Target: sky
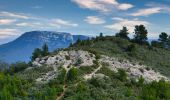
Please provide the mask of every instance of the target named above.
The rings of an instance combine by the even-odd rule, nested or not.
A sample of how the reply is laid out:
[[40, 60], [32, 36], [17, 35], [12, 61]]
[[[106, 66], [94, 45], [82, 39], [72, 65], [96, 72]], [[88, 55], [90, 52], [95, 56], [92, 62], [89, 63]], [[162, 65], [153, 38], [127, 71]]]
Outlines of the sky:
[[170, 0], [0, 0], [0, 44], [6, 43], [15, 39], [21, 35], [25, 32], [37, 30], [48, 31], [68, 32], [72, 34], [78, 34], [92, 36], [96, 36], [101, 32], [107, 35], [113, 35], [117, 32], [124, 26], [128, 28], [131, 38], [134, 34], [134, 26], [142, 24], [145, 25], [148, 30], [148, 38], [153, 39], [157, 39], [161, 32], [167, 32], [169, 35], [170, 27]]

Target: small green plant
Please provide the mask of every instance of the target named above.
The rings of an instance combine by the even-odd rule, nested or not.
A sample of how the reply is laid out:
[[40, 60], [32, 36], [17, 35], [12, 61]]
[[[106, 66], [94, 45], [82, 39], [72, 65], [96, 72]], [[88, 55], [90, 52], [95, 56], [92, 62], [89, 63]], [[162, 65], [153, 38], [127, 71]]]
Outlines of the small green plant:
[[140, 86], [144, 84], [145, 81], [143, 77], [141, 75], [138, 81], [138, 82]]
[[130, 44], [129, 46], [128, 44], [126, 51], [130, 52], [134, 52], [136, 48], [135, 44]]
[[67, 80], [70, 81], [76, 80], [78, 76], [78, 69], [74, 67], [73, 67], [68, 71], [67, 76]]
[[123, 81], [127, 80], [127, 75], [125, 71], [126, 70], [120, 69], [119, 68], [117, 74], [118, 80], [119, 78], [122, 82]]
[[65, 80], [66, 72], [67, 71], [63, 68], [62, 68], [59, 73], [57, 77], [57, 81], [58, 80], [60, 84], [63, 84]]

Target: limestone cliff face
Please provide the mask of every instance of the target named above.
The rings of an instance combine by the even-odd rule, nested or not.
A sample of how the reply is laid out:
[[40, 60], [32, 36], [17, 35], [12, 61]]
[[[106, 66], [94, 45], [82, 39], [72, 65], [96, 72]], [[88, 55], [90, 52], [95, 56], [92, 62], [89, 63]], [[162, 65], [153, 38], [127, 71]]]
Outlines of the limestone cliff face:
[[49, 50], [52, 51], [53, 51], [59, 48], [66, 48], [71, 44], [69, 43], [74, 43], [76, 42], [78, 38], [82, 40], [85, 40], [89, 38], [89, 37], [81, 35], [72, 35], [69, 33], [62, 32], [44, 31], [30, 31], [32, 32], [27, 32], [22, 35], [15, 40], [6, 44], [0, 45], [0, 59], [4, 60], [4, 61], [9, 63], [13, 62], [22, 61], [28, 62], [29, 61], [33, 51], [34, 51], [35, 48], [41, 48], [44, 43], [48, 44]]

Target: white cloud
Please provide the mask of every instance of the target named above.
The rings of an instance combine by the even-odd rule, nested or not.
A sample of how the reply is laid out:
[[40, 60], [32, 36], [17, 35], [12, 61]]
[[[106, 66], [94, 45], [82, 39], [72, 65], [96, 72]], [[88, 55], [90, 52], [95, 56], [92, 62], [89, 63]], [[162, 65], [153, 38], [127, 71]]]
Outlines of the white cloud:
[[159, 38], [159, 34], [161, 33], [155, 32], [149, 32], [148, 37], [148, 38], [153, 39], [158, 39]]
[[97, 16], [90, 16], [86, 17], [86, 18], [87, 19], [83, 20], [90, 24], [104, 24], [105, 22], [105, 20], [101, 18], [100, 18]]
[[33, 23], [23, 22], [21, 23], [17, 23], [16, 26], [25, 27], [37, 27], [38, 25], [38, 27], [43, 24], [36, 22]]
[[122, 10], [126, 10], [132, 8], [134, 6], [130, 4], [125, 4], [127, 3], [118, 5], [118, 9]]
[[30, 17], [23, 14], [19, 14], [8, 12], [0, 12], [0, 16], [7, 17], [17, 18], [24, 19], [29, 19]]
[[134, 13], [130, 14], [132, 16], [146, 16], [154, 14], [159, 13], [161, 12], [162, 8], [158, 7], [155, 7], [153, 8], [141, 9]]
[[11, 29], [5, 28], [7, 29], [0, 29], [0, 39], [9, 38], [7, 37], [15, 36], [19, 35], [20, 31], [17, 29]]
[[125, 20], [122, 18], [118, 17], [114, 17], [111, 19], [119, 21]]
[[113, 10], [115, 8], [119, 10], [127, 10], [135, 6], [131, 5], [133, 4], [125, 3], [120, 3], [116, 0], [71, 0], [74, 2], [82, 8], [84, 8], [92, 10], [96, 10], [102, 12], [109, 12]]
[[[135, 25], [142, 25], [140, 24], [147, 26], [150, 24], [149, 22], [137, 19], [127, 20], [129, 19], [120, 19], [122, 20], [117, 20], [115, 21], [119, 21], [113, 24], [104, 26], [106, 28], [113, 30], [118, 30], [122, 29], [123, 26], [126, 26], [128, 29], [130, 33], [131, 31], [131, 34], [134, 30]], [[118, 19], [117, 17], [116, 19]]]
[[81, 8], [85, 8], [93, 10], [97, 10], [103, 12], [107, 12], [110, 10], [108, 9], [107, 8], [104, 4], [102, 4], [95, 0], [83, 0], [85, 1], [79, 0], [71, 0], [80, 6]]
[[97, 1], [101, 1], [107, 4], [110, 4], [116, 5], [120, 4], [116, 1], [118, 0], [99, 0]]
[[16, 24], [16, 26], [32, 26], [32, 24], [28, 23], [23, 23], [25, 22]]
[[0, 25], [8, 25], [13, 23], [17, 21], [14, 19], [0, 19]]
[[164, 13], [170, 13], [170, 6], [167, 4], [158, 3], [154, 2], [149, 2], [151, 3], [147, 3], [146, 6], [154, 8], [157, 7], [161, 8], [161, 12]]
[[78, 24], [70, 22], [71, 21], [68, 21], [61, 19], [58, 18], [56, 19], [51, 20], [51, 21], [50, 25], [53, 26], [55, 26], [59, 28], [63, 26], [68, 27], [77, 27], [78, 25]]
[[59, 18], [55, 18], [51, 20], [44, 18], [40, 18], [38, 19], [33, 19], [29, 21], [21, 21], [15, 24], [16, 26], [20, 27], [24, 27], [36, 29], [43, 29], [56, 28], [60, 29], [61, 28], [76, 27], [79, 25], [70, 21], [61, 19]]

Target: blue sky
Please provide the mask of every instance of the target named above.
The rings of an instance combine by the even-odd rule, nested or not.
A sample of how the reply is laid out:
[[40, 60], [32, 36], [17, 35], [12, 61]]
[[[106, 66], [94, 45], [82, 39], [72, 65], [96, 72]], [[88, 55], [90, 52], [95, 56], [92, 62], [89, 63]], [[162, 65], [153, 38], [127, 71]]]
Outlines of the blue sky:
[[133, 36], [134, 25], [144, 24], [147, 28], [149, 32], [148, 37], [151, 38], [158, 38], [158, 35], [162, 32], [167, 32], [169, 35], [170, 27], [169, 29], [170, 23], [170, 0], [0, 0], [0, 44], [2, 44], [11, 41], [19, 36], [25, 32], [29, 31], [38, 30], [54, 31], [67, 32], [74, 34], [79, 34], [95, 36], [102, 32], [107, 35], [113, 35], [120, 30], [123, 26], [127, 26], [129, 30], [131, 36]]

